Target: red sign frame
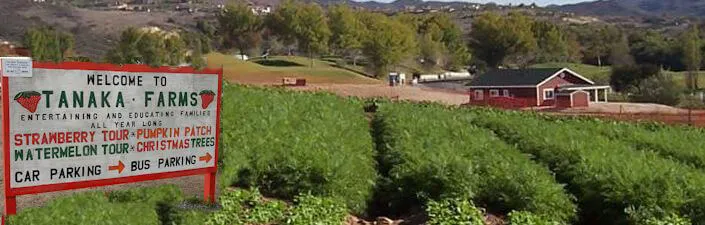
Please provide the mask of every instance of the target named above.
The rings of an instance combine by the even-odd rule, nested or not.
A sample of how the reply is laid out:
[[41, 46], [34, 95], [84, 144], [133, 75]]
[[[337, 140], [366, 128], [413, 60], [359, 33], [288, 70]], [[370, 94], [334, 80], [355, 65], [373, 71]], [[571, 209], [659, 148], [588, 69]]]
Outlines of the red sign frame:
[[4, 162], [4, 173], [5, 215], [11, 215], [16, 214], [16, 196], [23, 195], [94, 187], [136, 182], [189, 176], [202, 174], [205, 175], [204, 190], [204, 197], [207, 202], [215, 202], [215, 188], [217, 168], [217, 162], [219, 153], [220, 129], [222, 98], [222, 84], [223, 72], [222, 68], [218, 69], [210, 69], [196, 70], [190, 67], [159, 67], [155, 68], [144, 65], [119, 65], [84, 62], [47, 63], [33, 62], [33, 68], [67, 70], [95, 70], [119, 72], [142, 72], [163, 73], [167, 76], [170, 74], [205, 74], [218, 76], [217, 106], [216, 113], [215, 155], [213, 159], [216, 162], [213, 167], [170, 172], [166, 172], [133, 176], [56, 184], [52, 184], [29, 187], [15, 188], [10, 188], [10, 134], [9, 109], [10, 99], [8, 87], [9, 82], [8, 77], [2, 76], [2, 130]]

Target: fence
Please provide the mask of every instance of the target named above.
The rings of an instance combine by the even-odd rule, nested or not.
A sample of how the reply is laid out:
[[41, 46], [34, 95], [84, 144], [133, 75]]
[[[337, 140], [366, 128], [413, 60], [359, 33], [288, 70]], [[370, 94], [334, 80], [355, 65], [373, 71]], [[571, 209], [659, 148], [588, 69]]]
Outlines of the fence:
[[[517, 109], [526, 107], [536, 103], [531, 99], [526, 99], [509, 97], [499, 96], [497, 97], [492, 97], [481, 99], [483, 100], [470, 99], [469, 105], [482, 106], [487, 106], [499, 108], [512, 109]], [[472, 94], [471, 97], [472, 99]]]

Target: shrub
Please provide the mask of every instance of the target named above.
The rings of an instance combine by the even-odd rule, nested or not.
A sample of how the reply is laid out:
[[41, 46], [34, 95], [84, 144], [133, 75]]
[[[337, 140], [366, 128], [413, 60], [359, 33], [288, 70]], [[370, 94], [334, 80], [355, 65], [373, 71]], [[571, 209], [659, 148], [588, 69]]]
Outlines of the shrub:
[[429, 219], [427, 223], [429, 225], [484, 225], [484, 219], [483, 212], [479, 209], [470, 201], [458, 198], [453, 198], [451, 199], [444, 199], [437, 201], [432, 200], [428, 202], [426, 209]]
[[345, 204], [339, 201], [329, 198], [316, 197], [306, 194], [295, 197], [295, 206], [289, 206], [284, 202], [276, 200], [265, 200], [256, 188], [250, 190], [227, 190], [220, 198], [221, 210], [210, 215], [205, 221], [206, 225], [254, 224], [278, 224], [301, 225], [322, 224], [320, 225], [336, 224], [340, 224], [344, 221], [347, 214]]
[[341, 199], [352, 209], [358, 212], [363, 211], [370, 197], [377, 177], [368, 122], [362, 112], [362, 102], [342, 99], [331, 94], [315, 93], [296, 93], [282, 89], [262, 89], [228, 85], [224, 89], [222, 124], [223, 130], [221, 150], [221, 184], [258, 187], [265, 195], [291, 200], [300, 193], [310, 193], [317, 196], [326, 196]]
[[219, 198], [219, 202], [223, 208], [219, 211], [214, 213], [206, 220], [205, 224], [210, 225], [248, 224], [277, 224], [282, 222], [286, 208], [286, 206], [283, 202], [274, 200], [272, 201], [265, 201], [261, 194], [255, 189], [250, 190], [239, 190], [227, 191]]
[[380, 107], [373, 124], [379, 153], [381, 174], [388, 178], [379, 195], [387, 199], [382, 201], [391, 207], [395, 214], [423, 204], [429, 200], [436, 200], [450, 197], [469, 199], [493, 212], [507, 213], [513, 210], [526, 210], [558, 221], [567, 222], [574, 218], [576, 207], [572, 202], [572, 198], [563, 190], [563, 186], [557, 183], [548, 169], [536, 163], [513, 147], [505, 144], [487, 130], [471, 125], [472, 117], [468, 112], [461, 110], [453, 110], [432, 104], [423, 105], [407, 104], [385, 104]]
[[523, 211], [514, 211], [508, 214], [508, 224], [511, 225], [558, 225], [561, 223], [554, 222], [541, 216], [536, 215], [532, 213]]
[[678, 104], [683, 91], [670, 76], [660, 74], [655, 76], [647, 78], [639, 82], [638, 86], [634, 87], [629, 91], [633, 94], [630, 96], [630, 100], [636, 102], [656, 103], [674, 106]]
[[630, 207], [626, 209], [626, 213], [628, 214], [631, 224], [638, 225], [691, 225], [690, 220], [673, 213], [666, 213], [661, 210], [657, 208], [640, 208]]
[[330, 198], [321, 198], [313, 196], [309, 194], [305, 194], [297, 197], [295, 201], [296, 206], [290, 210], [287, 215], [286, 224], [289, 225], [332, 225], [341, 224], [344, 222], [347, 215], [345, 205], [334, 199]]
[[111, 202], [139, 202], [147, 204], [167, 203], [174, 204], [178, 203], [184, 200], [183, 194], [179, 187], [172, 185], [164, 185], [155, 187], [150, 187], [134, 188], [130, 189], [113, 191], [109, 192], [108, 197]]
[[10, 216], [8, 220], [8, 224], [15, 225], [44, 225], [48, 224], [57, 225], [80, 225], [99, 224], [122, 225], [157, 225], [161, 224], [154, 207], [150, 204], [138, 203], [120, 203], [110, 202], [108, 198], [102, 193], [98, 192], [90, 192], [57, 199], [50, 202], [47, 206], [40, 208], [34, 208], [26, 209], [14, 216]]

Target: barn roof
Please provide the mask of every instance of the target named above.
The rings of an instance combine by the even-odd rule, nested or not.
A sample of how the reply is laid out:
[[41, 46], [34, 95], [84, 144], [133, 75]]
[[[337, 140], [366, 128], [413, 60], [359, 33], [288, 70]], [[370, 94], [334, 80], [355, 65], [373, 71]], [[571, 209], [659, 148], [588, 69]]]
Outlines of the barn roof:
[[562, 71], [567, 71], [579, 78], [584, 80], [591, 84], [594, 83], [593, 82], [565, 68], [529, 68], [527, 69], [499, 69], [493, 70], [478, 76], [469, 83], [468, 86], [481, 87], [532, 87], [536, 86]]

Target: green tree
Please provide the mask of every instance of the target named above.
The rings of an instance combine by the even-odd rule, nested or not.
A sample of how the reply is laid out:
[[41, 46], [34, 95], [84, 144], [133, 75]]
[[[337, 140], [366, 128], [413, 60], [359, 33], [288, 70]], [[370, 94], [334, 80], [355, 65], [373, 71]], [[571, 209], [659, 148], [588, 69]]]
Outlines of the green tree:
[[424, 21], [418, 29], [423, 38], [424, 35], [430, 35], [431, 40], [442, 43], [441, 53], [444, 57], [443, 68], [451, 70], [459, 70], [469, 62], [471, 57], [463, 36], [462, 30], [460, 28], [451, 18], [448, 14], [434, 14]]
[[432, 70], [435, 66], [443, 64], [444, 59], [443, 58], [446, 49], [442, 40], [442, 32], [440, 28], [436, 23], [432, 23], [427, 25], [426, 25], [425, 29], [419, 35], [419, 44], [420, 56], [423, 61], [422, 66], [428, 71]]
[[470, 46], [474, 55], [485, 62], [491, 67], [496, 67], [503, 63], [506, 57], [517, 54], [522, 54], [527, 53], [536, 48], [536, 41], [531, 30], [532, 21], [527, 17], [518, 13], [510, 13], [507, 17], [491, 12], [479, 15], [472, 23], [472, 30], [470, 34]]
[[318, 4], [313, 3], [303, 5], [301, 10], [298, 10], [299, 13], [298, 18], [298, 25], [295, 30], [297, 40], [300, 49], [306, 51], [311, 59], [311, 67], [313, 67], [314, 55], [326, 52], [328, 49], [328, 43], [331, 35], [326, 16], [322, 8]]
[[621, 32], [616, 27], [608, 25], [588, 25], [584, 26], [579, 26], [575, 28], [575, 32], [578, 34], [578, 37], [583, 47], [583, 54], [586, 59], [595, 60], [598, 66], [602, 66], [604, 57], [608, 57], [613, 43], [618, 43], [622, 37]]
[[239, 52], [239, 54], [249, 54], [251, 49], [257, 46], [261, 40], [261, 36], [260, 33], [263, 27], [263, 20], [258, 16], [254, 14], [246, 4], [241, 2], [227, 5], [223, 11], [219, 13], [217, 18], [221, 30], [219, 30], [223, 37], [224, 45], [227, 48], [236, 48]]
[[367, 27], [368, 32], [363, 42], [363, 53], [369, 61], [372, 68], [377, 76], [384, 75], [390, 67], [397, 64], [416, 50], [416, 33], [412, 27], [397, 20], [388, 18], [382, 15], [370, 13], [365, 15], [363, 20]]
[[291, 46], [297, 43], [297, 32], [300, 22], [299, 16], [302, 9], [301, 4], [292, 0], [283, 0], [275, 10], [265, 18], [265, 24], [272, 33], [273, 35], [277, 36], [277, 40], [282, 42], [284, 45], [289, 47], [289, 54], [291, 54]]
[[537, 47], [535, 62], [539, 63], [550, 62], [564, 62], [569, 61], [570, 55], [568, 48], [568, 41], [559, 27], [552, 23], [545, 21], [535, 21], [532, 27], [532, 30], [537, 41]]
[[362, 38], [365, 32], [365, 26], [355, 14], [355, 12], [346, 5], [340, 5], [330, 6], [329, 13], [329, 25], [331, 32], [330, 43], [333, 50], [339, 52], [344, 56], [353, 58], [353, 64], [356, 64], [357, 55], [360, 53], [362, 46]]
[[685, 65], [688, 72], [686, 82], [686, 86], [689, 90], [698, 89], [697, 78], [697, 74], [700, 68], [702, 61], [701, 45], [700, 34], [697, 26], [691, 26], [688, 30], [681, 35], [680, 39], [680, 43], [682, 43], [683, 64]]
[[611, 65], [616, 65], [620, 66], [627, 65], [632, 65], [636, 63], [633, 57], [630, 53], [630, 47], [626, 36], [623, 36], [619, 41], [613, 44], [610, 50], [609, 61]]
[[208, 36], [209, 37], [214, 37], [216, 34], [216, 30], [212, 24], [204, 20], [198, 20], [196, 26], [197, 29], [202, 33]]
[[33, 60], [40, 61], [47, 61], [60, 62], [65, 60], [71, 56], [71, 52], [74, 46], [74, 39], [72, 35], [68, 33], [56, 30], [50, 27], [40, 27], [38, 28], [32, 28], [27, 30], [24, 35], [23, 40], [24, 46], [28, 48], [32, 54]]
[[613, 65], [610, 80], [610, 84], [616, 91], [620, 92], [629, 90], [633, 88], [637, 88], [638, 84], [642, 81], [648, 78], [656, 75], [660, 73], [660, 67], [652, 64], [637, 65], [631, 64], [625, 65]]
[[629, 40], [631, 47], [631, 53], [634, 57], [636, 62], [640, 64], [646, 63], [663, 66], [668, 65], [667, 59], [672, 53], [672, 45], [661, 33], [649, 30], [644, 32], [635, 32], [630, 35]]
[[[190, 48], [194, 48], [196, 38], [187, 38], [192, 35], [187, 33], [169, 32], [156, 29], [141, 28], [143, 29], [129, 28], [122, 32], [120, 40], [114, 48], [109, 51], [105, 58], [108, 62], [116, 64], [146, 64], [152, 66], [157, 66], [170, 65], [174, 66], [188, 62], [187, 57]], [[202, 47], [198, 45], [198, 49], [202, 54]], [[190, 60], [195, 59], [190, 56]]]
[[682, 91], [671, 77], [661, 73], [655, 75], [642, 80], [629, 91], [631, 93], [630, 97], [630, 101], [639, 102], [655, 103], [669, 105], [673, 106], [678, 105], [681, 99]]

